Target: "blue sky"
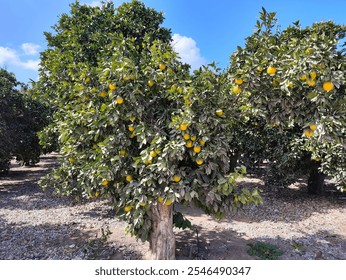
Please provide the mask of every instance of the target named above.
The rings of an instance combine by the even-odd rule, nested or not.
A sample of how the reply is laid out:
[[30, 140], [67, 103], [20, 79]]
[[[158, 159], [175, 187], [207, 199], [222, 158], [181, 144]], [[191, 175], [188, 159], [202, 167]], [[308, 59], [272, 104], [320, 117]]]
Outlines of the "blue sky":
[[[243, 46], [245, 37], [251, 35], [262, 6], [268, 11], [275, 11], [280, 25], [284, 28], [299, 19], [303, 27], [310, 25], [315, 22], [332, 20], [339, 24], [346, 24], [346, 0], [211, 0], [143, 0], [146, 5], [164, 13], [166, 19], [163, 26], [171, 29], [176, 49], [184, 61], [191, 64], [193, 68], [214, 61], [222, 68], [227, 67], [231, 53], [235, 50], [238, 45]], [[51, 26], [57, 22], [59, 15], [69, 12], [69, 4], [75, 0], [0, 0], [0, 67], [4, 67], [15, 74], [19, 81], [26, 82], [30, 79], [37, 80], [38, 76], [37, 70], [39, 59], [39, 52], [44, 50], [46, 46], [44, 31], [51, 31]], [[100, 1], [86, 0], [80, 0], [80, 2], [92, 5], [99, 5]], [[114, 4], [118, 5], [125, 1], [114, 0]]]

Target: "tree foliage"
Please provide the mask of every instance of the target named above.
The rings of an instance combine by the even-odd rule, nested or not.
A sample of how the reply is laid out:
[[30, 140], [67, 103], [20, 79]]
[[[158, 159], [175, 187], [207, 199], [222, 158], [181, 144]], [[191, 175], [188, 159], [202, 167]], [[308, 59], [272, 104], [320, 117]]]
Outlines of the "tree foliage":
[[[263, 9], [254, 34], [247, 38], [245, 47], [237, 50], [232, 56], [229, 74], [232, 79], [241, 79], [245, 81], [241, 86], [243, 92], [247, 93], [248, 97], [247, 102], [253, 108], [254, 116], [264, 121], [263, 134], [259, 135], [267, 144], [263, 143], [263, 148], [268, 150], [270, 154], [266, 156], [272, 164], [275, 176], [279, 175], [285, 179], [318, 167], [320, 171], [335, 178], [340, 185], [345, 184], [346, 167], [345, 160], [346, 115], [345, 78], [345, 53], [341, 43], [345, 37], [346, 27], [332, 22], [315, 23], [310, 27], [302, 28], [298, 21], [281, 32], [277, 27], [275, 13], [269, 13]], [[268, 147], [267, 143], [272, 143], [273, 147]]]
[[163, 15], [145, 7], [139, 0], [121, 5], [117, 10], [110, 2], [100, 8], [81, 5], [77, 2], [71, 5], [71, 14], [62, 16], [55, 28], [55, 34], [45, 33], [50, 47], [42, 54], [40, 78], [38, 85], [39, 91], [55, 107], [54, 124], [58, 133], [61, 156], [60, 167], [54, 171], [41, 183], [46, 186], [53, 184], [61, 194], [76, 195], [86, 198], [110, 198], [117, 215], [129, 222], [129, 231], [144, 240], [148, 240], [152, 227], [151, 214], [160, 203], [170, 208], [174, 202], [192, 203], [221, 218], [225, 213], [249, 203], [257, 203], [261, 201], [258, 191], [236, 188], [236, 180], [245, 172], [244, 168], [230, 169], [229, 150], [234, 139], [230, 138], [235, 115], [229, 95], [228, 78], [212, 65], [199, 70], [191, 77], [189, 73], [189, 67], [181, 62], [172, 48], [170, 31], [162, 27]]
[[[38, 101], [33, 99], [25, 86], [17, 81], [14, 75], [8, 72], [4, 69], [0, 69], [0, 130], [1, 134], [0, 145], [0, 157], [1, 165], [0, 169], [4, 171], [9, 169], [9, 160], [14, 156], [20, 162], [24, 164], [33, 164], [39, 161], [39, 156], [41, 152], [39, 144], [39, 140], [36, 134], [39, 131], [46, 125], [46, 107]], [[21, 91], [17, 88], [21, 86]]]

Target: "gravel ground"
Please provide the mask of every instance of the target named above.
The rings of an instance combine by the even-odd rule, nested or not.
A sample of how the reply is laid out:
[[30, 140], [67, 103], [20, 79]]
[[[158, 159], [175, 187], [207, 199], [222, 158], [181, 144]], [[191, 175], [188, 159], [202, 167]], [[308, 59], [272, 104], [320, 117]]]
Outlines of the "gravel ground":
[[[105, 201], [94, 201], [76, 205], [72, 199], [55, 197], [50, 189], [44, 193], [36, 183], [38, 178], [54, 167], [56, 155], [43, 156], [41, 162], [35, 167], [20, 167], [14, 164], [9, 174], [0, 178], [0, 259], [143, 259], [148, 249], [148, 245], [137, 241], [124, 233], [125, 223], [116, 219]], [[197, 228], [199, 233], [198, 246], [196, 240], [196, 233], [191, 231], [177, 231], [177, 259], [197, 258], [202, 259], [257, 259], [247, 255], [247, 244], [262, 241], [276, 245], [284, 252], [280, 259], [346, 259], [346, 201], [330, 197], [306, 196], [304, 186], [300, 184], [278, 193], [268, 192], [263, 193], [264, 204], [259, 207], [250, 207], [221, 221], [217, 221], [195, 209], [181, 209]], [[241, 183], [250, 186], [264, 184], [260, 179], [249, 177]]]

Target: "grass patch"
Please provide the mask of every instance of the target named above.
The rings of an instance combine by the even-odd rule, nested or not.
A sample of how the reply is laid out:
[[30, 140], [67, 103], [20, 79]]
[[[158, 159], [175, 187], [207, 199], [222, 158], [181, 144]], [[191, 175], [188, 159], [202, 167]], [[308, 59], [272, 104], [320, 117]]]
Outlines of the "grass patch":
[[259, 241], [253, 244], [247, 244], [249, 247], [247, 251], [247, 253], [251, 256], [256, 256], [264, 260], [274, 260], [279, 259], [277, 258], [283, 254], [283, 252], [277, 246]]

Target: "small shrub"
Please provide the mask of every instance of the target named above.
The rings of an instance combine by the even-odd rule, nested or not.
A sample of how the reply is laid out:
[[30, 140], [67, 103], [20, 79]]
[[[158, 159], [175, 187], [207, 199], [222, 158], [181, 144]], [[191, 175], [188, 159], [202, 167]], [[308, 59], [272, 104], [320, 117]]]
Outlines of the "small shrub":
[[256, 256], [262, 259], [269, 260], [274, 260], [279, 259], [277, 258], [283, 254], [283, 253], [277, 246], [270, 244], [262, 242], [257, 242], [254, 244], [248, 244], [249, 248], [247, 252], [251, 256]]

